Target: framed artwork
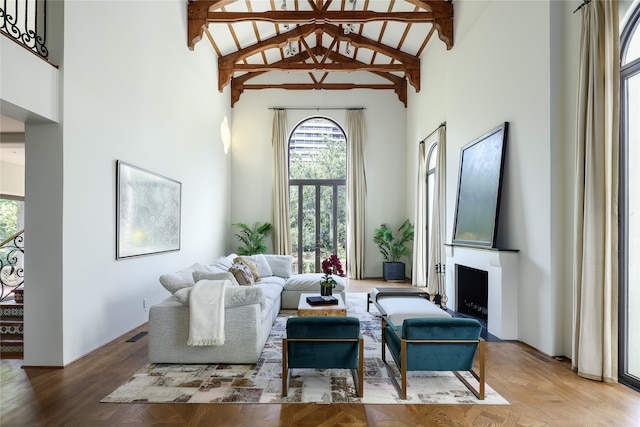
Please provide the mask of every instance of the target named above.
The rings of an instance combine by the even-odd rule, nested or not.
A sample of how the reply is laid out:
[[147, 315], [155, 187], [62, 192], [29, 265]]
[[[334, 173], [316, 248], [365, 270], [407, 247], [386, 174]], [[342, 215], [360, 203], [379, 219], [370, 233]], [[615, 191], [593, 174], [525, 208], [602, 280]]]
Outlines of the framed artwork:
[[508, 121], [499, 126], [463, 147], [461, 151], [457, 201], [454, 227], [453, 244], [489, 247], [493, 248], [496, 244], [496, 235], [500, 205], [501, 190], [507, 139]]
[[180, 249], [181, 202], [181, 183], [177, 181], [118, 160], [116, 164], [116, 259], [120, 259], [171, 251], [176, 251]]

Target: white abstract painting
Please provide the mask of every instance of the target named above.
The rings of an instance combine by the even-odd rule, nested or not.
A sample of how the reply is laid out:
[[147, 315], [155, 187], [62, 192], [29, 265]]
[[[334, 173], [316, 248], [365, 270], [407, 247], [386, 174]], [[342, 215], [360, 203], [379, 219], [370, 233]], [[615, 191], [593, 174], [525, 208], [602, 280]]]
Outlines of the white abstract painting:
[[180, 250], [181, 194], [181, 183], [171, 179], [121, 161], [117, 161], [117, 251], [116, 258], [118, 259], [171, 251]]

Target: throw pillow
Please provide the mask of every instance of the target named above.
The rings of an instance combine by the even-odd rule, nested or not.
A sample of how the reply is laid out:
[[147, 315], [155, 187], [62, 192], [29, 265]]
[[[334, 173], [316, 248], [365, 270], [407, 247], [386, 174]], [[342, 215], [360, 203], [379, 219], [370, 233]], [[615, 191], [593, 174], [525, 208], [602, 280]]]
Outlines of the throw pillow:
[[249, 259], [246, 257], [238, 257], [234, 259], [234, 264], [239, 263], [245, 264], [250, 270], [254, 280], [256, 282], [260, 280], [260, 276], [258, 271], [257, 264], [253, 261]]
[[236, 253], [231, 253], [231, 254], [219, 258], [211, 264], [213, 266], [222, 269], [226, 271], [233, 265], [233, 259], [235, 259], [238, 255], [234, 254]]
[[229, 270], [233, 275], [236, 279], [239, 285], [253, 285], [255, 282], [253, 277], [251, 271], [247, 265], [242, 263], [234, 263]]
[[193, 275], [194, 282], [198, 282], [200, 280], [228, 280], [231, 282], [231, 286], [239, 286], [238, 282], [232, 273], [228, 271], [216, 273], [211, 273], [196, 271]]
[[273, 276], [273, 272], [268, 262], [263, 254], [257, 254], [255, 255], [243, 257], [256, 263], [259, 276], [262, 278]]
[[187, 287], [179, 290], [173, 293], [173, 297], [177, 299], [181, 304], [185, 305], [189, 305], [189, 299], [190, 293], [193, 287]]
[[290, 277], [292, 273], [293, 263], [293, 257], [290, 255], [280, 255], [266, 254], [264, 255], [272, 270], [274, 275], [281, 277], [286, 279]]
[[205, 265], [199, 263], [195, 263], [187, 268], [178, 271], [174, 273], [170, 273], [164, 274], [159, 277], [159, 280], [165, 289], [172, 294], [176, 292], [176, 291], [185, 287], [190, 287], [194, 285], [194, 283], [192, 275], [194, 271], [208, 271]]

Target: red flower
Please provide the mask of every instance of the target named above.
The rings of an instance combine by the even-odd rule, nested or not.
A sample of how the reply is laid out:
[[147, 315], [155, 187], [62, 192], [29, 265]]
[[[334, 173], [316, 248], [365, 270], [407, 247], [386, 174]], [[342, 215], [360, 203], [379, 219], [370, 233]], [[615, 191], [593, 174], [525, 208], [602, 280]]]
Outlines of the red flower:
[[330, 257], [322, 261], [322, 271], [324, 275], [321, 284], [324, 286], [335, 286], [336, 282], [332, 275], [335, 274], [339, 276], [344, 276], [344, 272], [339, 258], [336, 254], [332, 254]]

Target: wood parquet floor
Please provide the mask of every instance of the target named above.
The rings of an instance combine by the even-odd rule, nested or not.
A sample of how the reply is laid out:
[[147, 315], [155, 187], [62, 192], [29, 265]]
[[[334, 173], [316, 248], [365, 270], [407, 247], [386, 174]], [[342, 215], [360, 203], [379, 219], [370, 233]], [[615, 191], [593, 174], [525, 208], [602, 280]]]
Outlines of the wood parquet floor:
[[[224, 404], [109, 404], [98, 402], [147, 363], [147, 336], [131, 343], [124, 341], [147, 329], [145, 324], [128, 334], [62, 369], [22, 367], [22, 360], [0, 360], [0, 425], [4, 427], [25, 426], [266, 426], [361, 426], [392, 427], [405, 426], [616, 426], [625, 427], [640, 426], [640, 393], [619, 384], [605, 384], [580, 378], [572, 371], [568, 359], [556, 360], [524, 344], [516, 342], [487, 342], [487, 382], [510, 402], [510, 406], [468, 405], [410, 405], [310, 404], [256, 405]], [[375, 286], [390, 286], [376, 281], [350, 281], [347, 288], [348, 292], [365, 292]]]

